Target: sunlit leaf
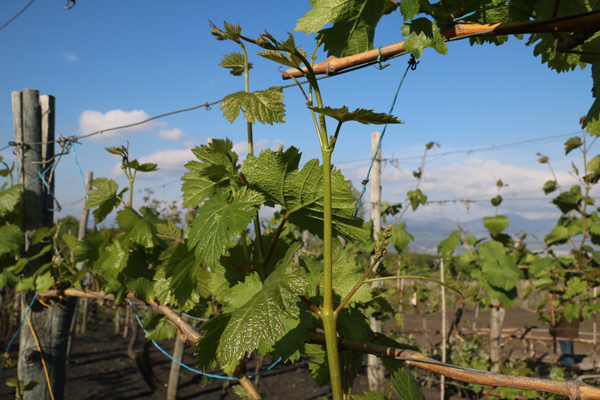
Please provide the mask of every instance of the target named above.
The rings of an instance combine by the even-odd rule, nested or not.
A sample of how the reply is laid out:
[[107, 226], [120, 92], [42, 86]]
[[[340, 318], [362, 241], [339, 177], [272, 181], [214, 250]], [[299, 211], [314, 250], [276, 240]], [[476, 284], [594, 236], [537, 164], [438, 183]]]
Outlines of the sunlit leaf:
[[[234, 363], [247, 352], [251, 352], [258, 348], [262, 339], [268, 344], [277, 342], [285, 333], [282, 317], [298, 319], [299, 310], [296, 304], [297, 296], [306, 293], [307, 283], [300, 271], [291, 271], [286, 274], [287, 266], [283, 264], [266, 279], [261, 290], [233, 313], [230, 321], [222, 335], [218, 348], [219, 361], [223, 365], [228, 365]], [[292, 253], [298, 248], [291, 248]]]
[[448, 50], [445, 42], [440, 32], [439, 32], [437, 24], [426, 18], [418, 18], [402, 26], [402, 34], [409, 37], [406, 38], [404, 48], [405, 50], [414, 54], [416, 58], [419, 58], [423, 53], [424, 48], [431, 47], [441, 54], [447, 54]]
[[[297, 149], [292, 147], [284, 152], [276, 153], [269, 150], [262, 151], [259, 157], [249, 155], [243, 165], [242, 170], [250, 187], [258, 191], [264, 195], [267, 201], [267, 205], [280, 205], [289, 215], [289, 221], [302, 229], [307, 229], [311, 234], [323, 236], [323, 209], [324, 205], [323, 182], [323, 170], [317, 159], [308, 161], [301, 170], [297, 170], [300, 159]], [[345, 180], [340, 171], [334, 169], [331, 174], [332, 184], [332, 197], [333, 233], [353, 242], [362, 242], [368, 238], [369, 232], [362, 227], [363, 223], [361, 219], [350, 216], [354, 209], [354, 203], [355, 199], [349, 187], [349, 182]]]
[[[230, 69], [230, 73], [235, 76], [239, 76], [243, 74], [245, 70], [245, 63], [244, 56], [240, 53], [235, 52], [224, 56], [219, 66]], [[252, 69], [252, 63], [248, 63], [248, 70]]]
[[239, 114], [240, 110], [243, 111], [246, 121], [253, 124], [257, 121], [263, 124], [285, 123], [285, 112], [283, 100], [283, 92], [281, 87], [272, 87], [263, 91], [257, 91], [250, 93], [243, 91], [227, 95], [221, 103], [221, 107], [223, 114], [229, 122], [235, 121]]
[[[396, 9], [395, 5], [388, 1], [350, 0], [314, 0], [310, 2], [313, 7], [309, 12], [299, 19], [295, 30], [307, 33], [319, 33], [316, 39], [322, 41], [329, 56], [343, 57], [372, 49], [375, 32], [375, 28], [382, 16], [390, 13]], [[326, 25], [332, 23], [332, 27], [321, 29]]]
[[14, 251], [19, 249], [24, 242], [23, 234], [18, 225], [7, 225], [3, 226], [0, 226], [0, 255]]
[[90, 184], [97, 189], [92, 189], [89, 194], [89, 198], [86, 203], [86, 209], [94, 209], [93, 213], [95, 224], [98, 224], [104, 220], [108, 214], [122, 202], [117, 196], [118, 185], [115, 181], [104, 178], [93, 180]]
[[372, 124], [380, 125], [383, 124], [402, 124], [403, 122], [398, 120], [397, 117], [382, 113], [377, 113], [372, 110], [361, 109], [359, 108], [352, 112], [349, 111], [348, 107], [344, 106], [341, 108], [331, 108], [327, 106], [323, 108], [315, 107], [307, 107], [310, 109], [320, 114], [322, 114], [337, 120], [339, 122], [355, 121], [365, 125]]
[[230, 195], [226, 193], [217, 195], [208, 200], [199, 210], [190, 230], [188, 245], [190, 249], [195, 248], [196, 257], [206, 262], [209, 267], [217, 265], [220, 257], [226, 250], [232, 246], [232, 236], [239, 237], [240, 233], [248, 226], [256, 212], [257, 206], [264, 201], [263, 196], [254, 190], [242, 187], [230, 202]]
[[0, 213], [6, 213], [14, 211], [15, 206], [19, 203], [20, 199], [20, 193], [22, 190], [22, 184], [17, 184], [5, 190], [5, 184], [0, 191]]

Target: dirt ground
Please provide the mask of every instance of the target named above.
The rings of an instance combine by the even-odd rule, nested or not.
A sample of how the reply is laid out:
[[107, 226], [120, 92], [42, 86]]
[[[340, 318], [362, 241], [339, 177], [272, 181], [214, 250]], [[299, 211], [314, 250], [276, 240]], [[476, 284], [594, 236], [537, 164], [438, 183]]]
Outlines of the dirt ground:
[[[65, 399], [79, 400], [148, 399], [153, 400], [166, 399], [166, 388], [152, 392], [143, 379], [134, 362], [128, 357], [126, 352], [129, 339], [124, 339], [122, 335], [115, 335], [113, 324], [109, 321], [95, 324], [95, 328], [75, 337], [68, 372], [68, 379], [65, 391]], [[259, 377], [258, 391], [265, 394], [267, 399], [274, 400], [282, 399], [319, 400], [324, 396], [330, 397], [330, 386], [318, 387], [311, 378], [308, 368], [308, 358], [293, 364], [279, 364]], [[183, 399], [229, 400], [238, 399], [229, 385], [223, 386], [225, 381], [205, 378], [182, 368], [178, 398]], [[418, 339], [418, 344], [425, 346], [440, 342], [441, 315], [426, 315], [424, 324], [422, 315], [414, 313], [405, 316], [404, 331], [413, 333]], [[536, 332], [536, 336], [548, 336], [547, 331], [537, 320], [534, 315], [524, 310], [513, 308], [507, 312], [504, 328], [536, 326], [545, 331]], [[167, 382], [171, 361], [153, 346], [150, 351], [150, 360], [157, 378], [162, 382]], [[478, 328], [488, 328], [489, 313], [482, 313], [476, 318], [473, 310], [466, 309], [460, 326], [469, 327], [475, 322]], [[552, 342], [534, 342], [537, 360], [553, 363], [558, 356], [552, 349]], [[503, 350], [506, 355], [510, 352], [517, 358], [522, 356], [522, 349], [518, 340], [511, 340]], [[368, 388], [365, 366], [361, 375], [355, 381], [354, 393], [361, 394]], [[593, 354], [593, 346], [575, 343], [575, 353], [582, 359]], [[194, 366], [193, 346], [186, 346], [184, 363]], [[435, 389], [423, 389], [427, 400], [439, 399], [439, 391]], [[172, 353], [174, 339], [160, 343], [167, 352]], [[584, 321], [581, 328], [582, 332], [592, 332], [592, 321]], [[0, 397], [11, 394], [12, 390], [2, 384], [0, 388]], [[0, 383], [13, 376], [11, 371], [1, 371]], [[389, 321], [385, 326], [386, 332], [402, 328]], [[14, 342], [9, 355], [14, 359], [17, 355], [18, 343]], [[135, 349], [141, 353], [143, 344], [141, 332]], [[247, 366], [249, 371], [254, 371], [256, 360], [252, 359]], [[273, 360], [264, 361], [265, 368]], [[453, 313], [447, 317], [450, 322], [453, 317]], [[428, 335], [422, 333], [424, 325]], [[592, 336], [583, 335], [586, 340]], [[449, 399], [459, 399], [453, 396]]]

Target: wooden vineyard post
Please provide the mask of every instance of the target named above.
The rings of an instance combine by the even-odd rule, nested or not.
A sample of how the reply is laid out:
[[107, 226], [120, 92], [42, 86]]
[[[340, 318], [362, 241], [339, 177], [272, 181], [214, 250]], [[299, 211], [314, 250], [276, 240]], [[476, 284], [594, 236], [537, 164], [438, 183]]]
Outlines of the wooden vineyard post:
[[[442, 363], [446, 363], [447, 338], [446, 315], [446, 295], [445, 286], [441, 286], [442, 306]], [[441, 385], [440, 400], [444, 400], [445, 394], [445, 377], [443, 374], [441, 377]], [[441, 282], [445, 283], [444, 272], [444, 260], [443, 257], [440, 261], [440, 278]]]
[[498, 300], [492, 300], [491, 304], [490, 323], [490, 356], [491, 366], [490, 371], [499, 373], [501, 364], [501, 332], [504, 318], [506, 313], [505, 309]]
[[[44, 241], [35, 245], [31, 245], [31, 235], [39, 228], [53, 225], [53, 196], [41, 178], [43, 172], [46, 182], [50, 181], [50, 171], [44, 172], [50, 165], [54, 152], [54, 98], [50, 96], [39, 97], [39, 91], [32, 89], [26, 89], [22, 92], [12, 92], [18, 178], [23, 187], [21, 202], [21, 228], [25, 236], [24, 257], [37, 255], [48, 244]], [[18, 368], [19, 378], [26, 382], [34, 380], [40, 383], [32, 390], [25, 392], [24, 400], [50, 400], [51, 398], [42, 362], [42, 356], [48, 369], [49, 380], [55, 400], [62, 400], [66, 377], [66, 353], [69, 329], [76, 299], [65, 296], [60, 299], [52, 298], [47, 301], [57, 306], [47, 307], [35, 301], [20, 333]], [[48, 253], [29, 262], [33, 268], [37, 268], [52, 260], [52, 252]], [[32, 291], [21, 296], [22, 315], [24, 315], [34, 295]], [[32, 332], [32, 327], [38, 339], [42, 352], [40, 353]]]
[[[172, 361], [171, 366], [167, 388], [167, 400], [176, 400], [178, 391], [178, 386], [179, 384], [181, 365], [175, 361]], [[173, 353], [173, 358], [178, 361], [182, 363], [184, 353], [185, 345], [185, 341], [181, 340], [177, 335], [175, 338], [175, 343]], [[188, 317], [184, 315], [181, 317], [184, 322], [188, 323]]]
[[[596, 311], [594, 311], [593, 316], [593, 341], [594, 345], [593, 368], [594, 373], [597, 373], [596, 367], [597, 363], [597, 334]], [[593, 291], [593, 298], [596, 299], [598, 294], [597, 289], [599, 288], [594, 286]]]
[[[381, 148], [377, 149], [381, 134], [375, 131], [372, 135], [371, 139], [372, 155], [375, 159], [371, 173], [371, 189], [370, 193], [371, 212], [370, 216], [373, 224], [373, 228], [372, 233], [374, 242], [378, 242], [381, 231], [381, 187], [380, 183], [381, 165]], [[372, 391], [384, 392], [385, 378], [385, 371], [381, 359], [374, 355], [368, 355], [368, 366], [367, 370], [368, 374], [369, 390]], [[370, 326], [373, 332], [382, 332], [382, 326], [381, 321], [374, 317], [369, 315]], [[371, 288], [376, 288], [383, 287], [383, 281], [376, 281], [371, 284]], [[371, 257], [371, 264], [373, 261], [373, 257]]]
[[[87, 310], [89, 302], [89, 299], [85, 298], [76, 301], [73, 317], [71, 324], [67, 349], [67, 363], [70, 363], [70, 358], [73, 338], [76, 332], [78, 312], [80, 303], [83, 303], [83, 308], [84, 314], [82, 318], [82, 328], [81, 333], [85, 332], [85, 326], [87, 319]], [[85, 188], [86, 192], [86, 196], [84, 197], [82, 214], [79, 223], [77, 240], [81, 240], [85, 236], [89, 215], [89, 209], [86, 208], [87, 198], [87, 194], [91, 189], [91, 181], [93, 178], [93, 171], [88, 171], [86, 175]], [[84, 266], [82, 262], [78, 262], [75, 267], [79, 270], [83, 269]]]
[[[177, 336], [176, 335], [173, 353], [173, 358], [177, 361], [172, 361], [169, 376], [167, 387], [167, 400], [175, 400], [177, 397], [181, 366], [178, 362], [182, 363], [185, 347], [185, 341]], [[185, 219], [185, 223], [184, 232], [186, 232], [189, 225], [189, 221], [193, 220], [193, 217], [196, 211], [195, 209], [189, 209]], [[189, 319], [187, 316], [183, 315], [181, 317], [184, 322], [188, 323]], [[187, 237], [187, 234], [183, 234]]]
[[[90, 210], [86, 208], [87, 196], [91, 189], [91, 183], [93, 179], [93, 171], [87, 171], [85, 181], [85, 185], [86, 195], [84, 199], [84, 204], [81, 218], [80, 223], [78, 236], [78, 240], [81, 240], [85, 234], [86, 229], [89, 217], [89, 212]], [[83, 301], [83, 308], [81, 326], [81, 333], [85, 333], [86, 331], [88, 315], [89, 303], [89, 299], [85, 298]], [[83, 262], [77, 265], [78, 270], [83, 268]], [[87, 278], [91, 278], [91, 274], [90, 276]]]

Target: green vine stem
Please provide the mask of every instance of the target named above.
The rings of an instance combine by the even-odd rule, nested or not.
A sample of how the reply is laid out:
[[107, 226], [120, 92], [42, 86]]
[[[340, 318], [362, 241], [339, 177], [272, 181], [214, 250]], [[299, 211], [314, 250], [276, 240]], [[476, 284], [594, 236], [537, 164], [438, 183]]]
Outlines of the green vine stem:
[[321, 313], [326, 341], [326, 348], [330, 374], [333, 396], [333, 400], [343, 400], [342, 380], [340, 367], [338, 346], [337, 345], [337, 315], [334, 310], [333, 303], [333, 293], [332, 232], [331, 183], [331, 151], [328, 149], [322, 149], [323, 158], [324, 192], [324, 249], [323, 253], [324, 265], [324, 298]]
[[135, 177], [135, 172], [134, 174], [129, 176], [130, 190], [129, 203], [129, 207], [132, 207], [133, 205], [133, 192]]
[[369, 281], [365, 280], [372, 274], [374, 270], [376, 270], [381, 262], [381, 258], [375, 258], [374, 261], [364, 273], [360, 280], [356, 284], [342, 301], [338, 306], [335, 311], [336, 315], [338, 315], [344, 307], [356, 292], [364, 283], [369, 282]]
[[264, 265], [266, 266], [270, 260], [281, 233], [291, 213], [288, 211], [284, 216], [276, 232], [268, 253], [264, 261]]
[[247, 233], [245, 229], [244, 231], [243, 229], [241, 238], [244, 255], [245, 260], [246, 264], [246, 269], [250, 274], [252, 270], [249, 253], [248, 246], [246, 240], [246, 235]]
[[[258, 260], [256, 260], [259, 268], [259, 274], [263, 283], [266, 278], [266, 262], [264, 258], [264, 254], [260, 222], [259, 211], [257, 210], [253, 220], [255, 232], [255, 239], [257, 243]], [[243, 51], [244, 61], [244, 67], [245, 89], [246, 93], [250, 93], [249, 82], [249, 65], [246, 48], [240, 40], [238, 43]], [[254, 156], [253, 141], [253, 127], [251, 122], [247, 122], [248, 150], [249, 154]]]

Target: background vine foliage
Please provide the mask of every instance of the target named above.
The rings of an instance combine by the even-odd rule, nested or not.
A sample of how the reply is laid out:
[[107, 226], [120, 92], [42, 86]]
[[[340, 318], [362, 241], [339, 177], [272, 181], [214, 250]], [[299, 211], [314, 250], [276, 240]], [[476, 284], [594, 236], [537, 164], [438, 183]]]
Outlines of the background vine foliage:
[[[18, 259], [23, 245], [23, 233], [18, 227], [20, 185], [3, 185], [0, 192], [0, 210], [4, 219], [0, 231], [0, 254], [3, 266], [0, 284], [16, 288], [16, 292], [84, 289], [83, 277], [91, 273], [94, 285], [119, 304], [133, 296], [162, 311], [146, 323], [149, 338], [157, 340], [174, 336], [184, 325], [172, 316], [177, 312], [210, 319], [200, 328], [205, 332], [196, 345], [196, 366], [203, 372], [219, 364], [226, 373], [240, 379], [249, 398], [261, 398], [246, 378], [245, 359], [252, 352], [294, 362], [303, 354], [311, 356], [310, 371], [318, 384], [331, 383], [334, 400], [350, 399], [353, 381], [360, 364], [357, 349], [387, 354], [384, 364], [392, 376], [392, 386], [404, 399], [422, 399], [416, 383], [402, 362], [430, 364], [433, 371], [443, 371], [443, 367], [430, 362], [407, 346], [371, 331], [364, 309], [383, 309], [387, 300], [368, 285], [373, 275], [386, 276], [385, 254], [391, 242], [401, 252], [410, 239], [403, 226], [388, 225], [378, 243], [370, 243], [370, 232], [362, 219], [352, 216], [356, 200], [345, 177], [330, 162], [345, 122], [382, 125], [402, 123], [394, 116], [363, 109], [333, 108], [326, 106], [313, 67], [315, 57], [298, 48], [291, 33], [283, 42], [266, 33], [254, 39], [242, 35], [241, 26], [225, 23], [222, 29], [211, 23], [212, 34], [219, 40], [238, 46], [241, 51], [225, 55], [220, 65], [244, 79], [244, 89], [225, 98], [220, 107], [231, 123], [243, 114], [247, 128], [249, 155], [241, 162], [229, 138], [217, 139], [192, 151], [197, 159], [187, 162], [183, 183], [184, 205], [199, 210], [186, 231], [171, 220], [159, 218], [150, 207], [134, 208], [132, 194], [137, 172], [150, 173], [159, 167], [154, 164], [140, 164], [125, 146], [105, 149], [122, 158], [122, 169], [130, 185], [121, 189], [113, 179], [95, 179], [87, 207], [94, 210], [94, 223], [99, 224], [116, 209], [116, 227], [91, 233], [79, 241], [67, 233], [57, 240], [58, 227], [38, 229], [30, 241], [45, 244], [40, 254]], [[465, 36], [474, 44], [504, 44], [508, 34], [531, 34], [527, 42], [549, 67], [561, 73], [591, 64], [596, 99], [582, 125], [592, 136], [600, 135], [599, 108], [596, 90], [600, 52], [600, 0], [552, 1], [443, 0], [434, 4], [424, 0], [315, 0], [311, 11], [298, 20], [297, 31], [316, 33], [317, 47], [324, 46], [330, 56], [345, 57], [372, 50], [376, 26], [381, 18], [399, 9], [404, 18], [402, 51], [420, 57], [427, 46], [446, 54], [446, 42], [457, 38], [456, 31], [470, 27], [474, 33]], [[457, 266], [485, 285], [490, 297], [508, 308], [516, 296], [515, 285], [520, 273], [516, 262], [529, 263], [539, 289], [562, 294], [561, 280], [568, 280], [565, 299], [581, 294], [585, 286], [597, 286], [598, 252], [582, 243], [577, 254], [570, 258], [532, 256], [501, 232], [509, 225], [505, 216], [496, 216], [485, 221], [492, 240], [485, 243], [456, 231], [438, 247], [448, 260], [459, 243], [471, 250], [458, 259]], [[294, 70], [285, 77], [305, 76], [308, 86], [297, 85], [307, 104], [307, 117], [313, 120], [322, 159], [307, 160], [301, 168], [301, 153], [295, 146], [254, 154], [252, 130], [255, 123], [270, 124], [285, 123], [285, 109], [281, 87], [250, 92], [247, 44], [261, 48], [258, 55]], [[580, 178], [585, 195], [578, 186], [561, 193], [554, 202], [565, 215], [546, 240], [547, 246], [567, 242], [574, 236], [589, 233], [594, 244], [598, 241], [600, 218], [587, 207], [594, 205], [588, 191], [600, 174], [599, 156], [584, 161], [586, 171]], [[305, 230], [323, 239], [321, 254], [304, 253], [294, 261], [301, 244], [296, 233]], [[258, 212], [262, 206], [279, 207], [278, 225], [272, 229], [263, 225]], [[357, 264], [351, 246], [373, 248], [373, 261], [365, 267]], [[474, 383], [485, 384], [488, 374], [459, 371], [458, 367], [452, 370], [463, 378], [470, 374]], [[36, 269], [28, 263], [48, 251], [54, 254], [52, 261]], [[426, 196], [414, 190], [412, 209], [424, 204]], [[369, 393], [354, 398], [384, 399], [383, 394]], [[0, 175], [12, 178], [13, 167], [6, 166]], [[586, 298], [586, 314], [597, 304]], [[580, 386], [570, 385], [554, 392], [564, 393]], [[527, 387], [550, 391], [552, 384]], [[580, 311], [572, 307], [565, 314], [567, 319]], [[557, 189], [550, 182], [544, 186], [547, 193]], [[73, 266], [80, 261], [86, 265], [80, 271]], [[572, 140], [567, 152], [579, 147]], [[74, 259], [61, 256], [72, 250]], [[494, 386], [510, 383], [499, 381]]]

